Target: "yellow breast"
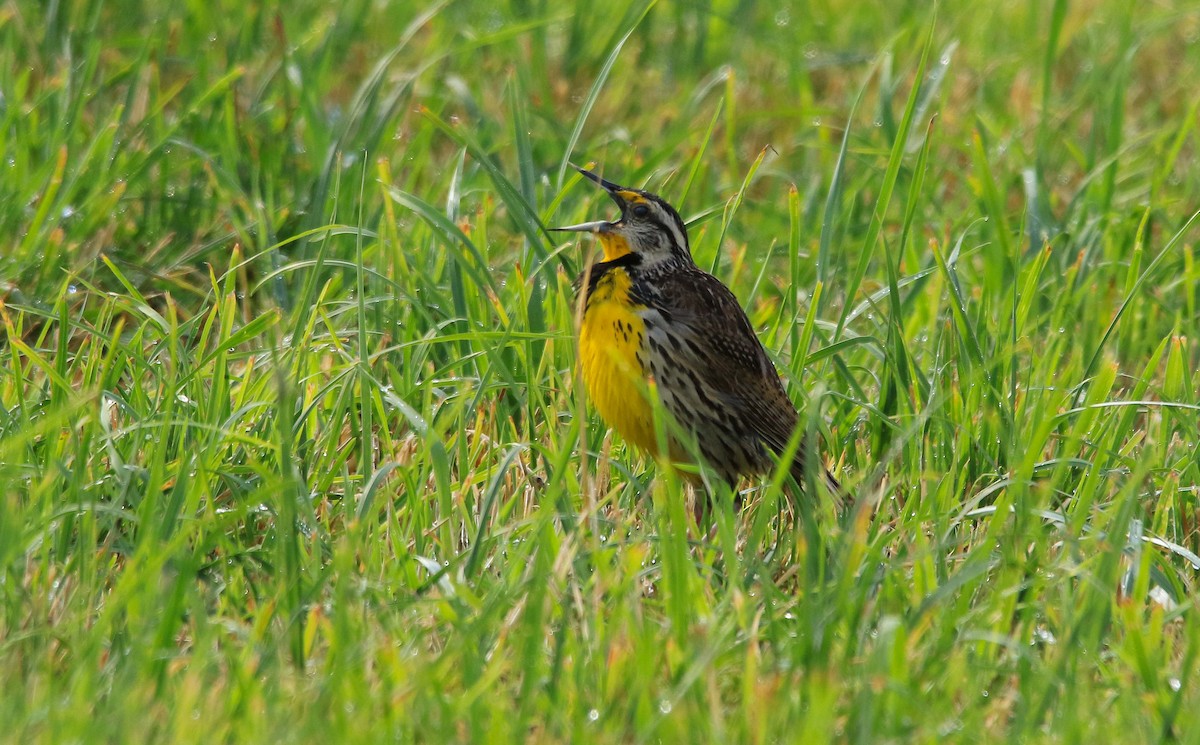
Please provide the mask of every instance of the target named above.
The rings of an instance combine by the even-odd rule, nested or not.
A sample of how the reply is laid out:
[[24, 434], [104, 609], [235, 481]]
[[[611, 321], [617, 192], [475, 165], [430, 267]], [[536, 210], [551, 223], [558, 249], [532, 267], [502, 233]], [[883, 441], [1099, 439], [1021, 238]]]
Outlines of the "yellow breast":
[[637, 312], [645, 309], [631, 300], [629, 293], [632, 281], [622, 268], [606, 272], [596, 284], [588, 301], [580, 332], [580, 361], [583, 375], [591, 401], [604, 420], [633, 445], [653, 453], [658, 451], [652, 408], [647, 398], [648, 372], [644, 366], [648, 353], [645, 325]]

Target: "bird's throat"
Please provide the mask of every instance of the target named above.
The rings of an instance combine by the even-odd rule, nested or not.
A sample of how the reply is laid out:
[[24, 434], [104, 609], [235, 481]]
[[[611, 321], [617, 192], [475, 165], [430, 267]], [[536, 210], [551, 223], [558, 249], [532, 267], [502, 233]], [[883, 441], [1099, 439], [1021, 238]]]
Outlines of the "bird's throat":
[[618, 259], [631, 253], [630, 247], [626, 239], [622, 236], [616, 233], [598, 233], [598, 239], [603, 250], [604, 256], [604, 261], [609, 262]]

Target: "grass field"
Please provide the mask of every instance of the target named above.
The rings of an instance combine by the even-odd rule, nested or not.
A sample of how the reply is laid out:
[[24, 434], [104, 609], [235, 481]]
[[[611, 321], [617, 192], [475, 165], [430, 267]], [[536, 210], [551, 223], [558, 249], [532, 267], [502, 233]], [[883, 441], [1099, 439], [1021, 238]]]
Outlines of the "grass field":
[[[162, 3], [127, 0], [11, 0], [0, 10], [0, 691], [0, 741], [33, 742], [1200, 742], [1200, 620], [1197, 605], [1200, 400], [1198, 287], [1200, 7], [1161, 1], [942, 3], [565, 1]], [[694, 526], [676, 475], [631, 451], [586, 409], [574, 371], [574, 279], [596, 248], [544, 228], [609, 216], [613, 205], [566, 166], [568, 159], [665, 195], [690, 220], [694, 257], [733, 288], [777, 363], [820, 451], [855, 495], [852, 507], [787, 508], [776, 484], [755, 484], [741, 512], [718, 490], [710, 525]]]

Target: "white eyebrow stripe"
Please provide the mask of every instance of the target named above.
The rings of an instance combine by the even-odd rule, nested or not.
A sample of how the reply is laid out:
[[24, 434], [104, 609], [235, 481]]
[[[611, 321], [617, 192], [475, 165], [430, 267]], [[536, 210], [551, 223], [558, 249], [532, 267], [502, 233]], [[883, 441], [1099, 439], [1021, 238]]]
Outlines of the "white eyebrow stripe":
[[675, 245], [683, 247], [688, 247], [687, 237], [685, 232], [681, 232], [681, 228], [671, 214], [656, 204], [655, 206], [658, 220], [661, 224], [665, 225], [672, 233], [675, 240]]

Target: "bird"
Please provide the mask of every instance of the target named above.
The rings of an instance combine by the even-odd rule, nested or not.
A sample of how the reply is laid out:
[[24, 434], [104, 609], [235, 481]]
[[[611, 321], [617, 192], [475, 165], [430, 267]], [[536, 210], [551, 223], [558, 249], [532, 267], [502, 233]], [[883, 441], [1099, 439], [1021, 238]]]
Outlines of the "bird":
[[[800, 418], [775, 368], [734, 293], [717, 278], [697, 266], [691, 254], [687, 228], [678, 211], [662, 197], [642, 189], [623, 187], [572, 163], [578, 172], [605, 191], [620, 211], [619, 218], [558, 227], [551, 230], [594, 234], [604, 254], [575, 281], [583, 305], [578, 336], [579, 363], [589, 399], [603, 420], [631, 444], [654, 457], [681, 463], [693, 461], [695, 451], [719, 477], [735, 488], [742, 478], [771, 473], [793, 438]], [[807, 461], [802, 441], [787, 467], [797, 486], [804, 487]], [[655, 425], [653, 395], [676, 424], [663, 438]], [[821, 477], [830, 493], [840, 500], [841, 485], [823, 465]], [[679, 437], [682, 433], [694, 438], [693, 450]]]

